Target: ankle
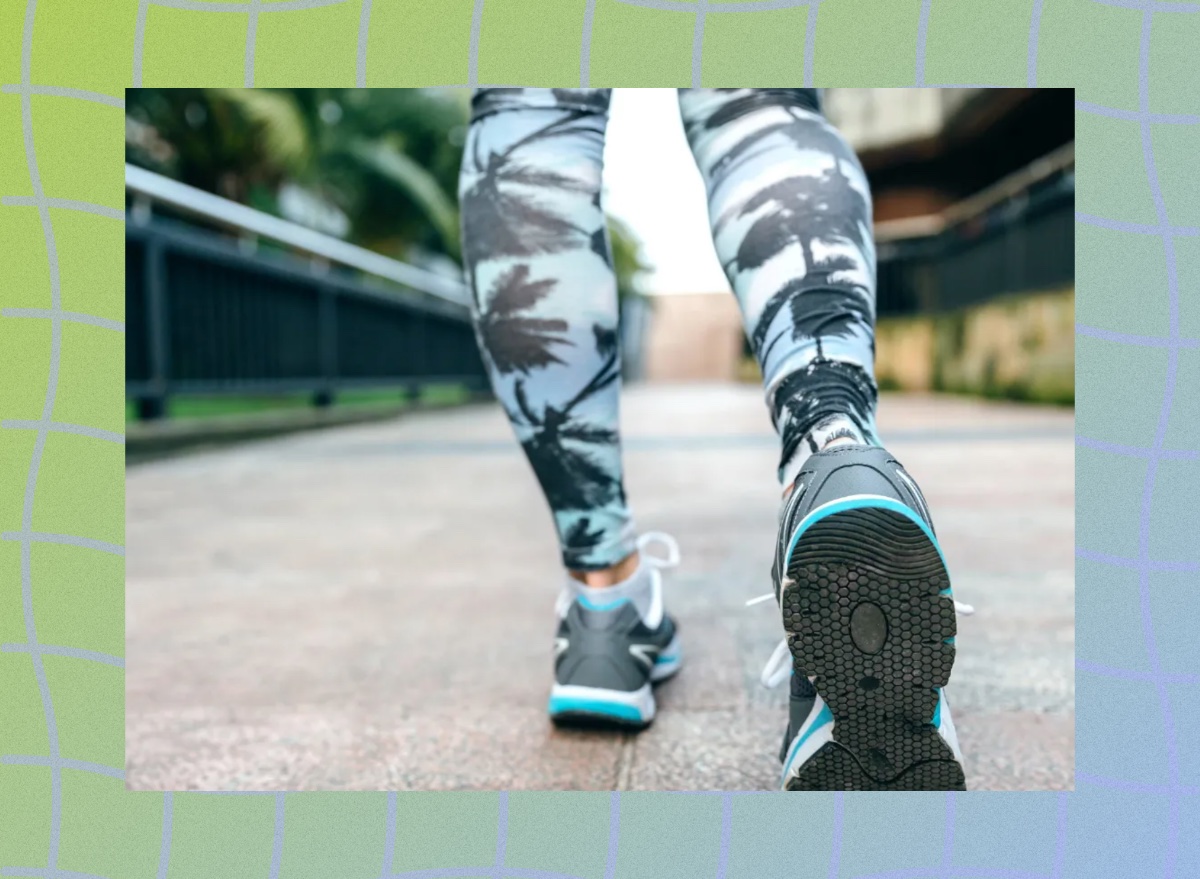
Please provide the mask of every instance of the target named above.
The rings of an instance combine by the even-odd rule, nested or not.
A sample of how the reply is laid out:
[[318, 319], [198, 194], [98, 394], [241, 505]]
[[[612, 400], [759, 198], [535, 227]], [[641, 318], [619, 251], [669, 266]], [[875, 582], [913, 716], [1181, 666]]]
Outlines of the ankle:
[[604, 588], [614, 586], [627, 580], [637, 571], [640, 559], [637, 550], [614, 565], [599, 570], [587, 571], [568, 570], [570, 577], [590, 588]]
[[785, 501], [790, 497], [801, 467], [810, 454], [821, 452], [841, 446], [862, 444], [866, 441], [855, 424], [846, 416], [839, 416], [826, 420], [811, 431], [800, 444], [798, 454], [784, 470], [786, 474], [781, 498]]

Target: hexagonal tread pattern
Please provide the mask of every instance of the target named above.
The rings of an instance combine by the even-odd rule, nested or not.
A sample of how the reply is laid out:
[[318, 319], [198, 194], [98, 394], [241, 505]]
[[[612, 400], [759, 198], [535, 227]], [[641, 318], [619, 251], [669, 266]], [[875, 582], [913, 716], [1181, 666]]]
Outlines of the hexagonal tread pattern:
[[931, 722], [939, 699], [936, 690], [948, 683], [954, 659], [955, 612], [952, 597], [940, 593], [950, 585], [939, 551], [919, 526], [898, 512], [879, 508], [862, 508], [838, 512], [808, 527], [789, 558], [782, 608], [796, 673], [809, 676], [834, 717], [833, 740], [805, 764], [788, 788], [798, 790], [965, 790], [962, 768]]

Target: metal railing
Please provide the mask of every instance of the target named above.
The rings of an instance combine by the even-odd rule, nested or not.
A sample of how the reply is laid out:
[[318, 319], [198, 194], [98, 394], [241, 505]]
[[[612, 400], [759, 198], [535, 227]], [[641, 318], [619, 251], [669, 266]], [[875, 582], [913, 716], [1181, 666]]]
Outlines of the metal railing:
[[1069, 286], [1074, 280], [1074, 146], [1068, 145], [938, 215], [877, 224], [877, 313], [881, 316], [939, 312], [977, 304], [1000, 295]]
[[[316, 405], [328, 405], [339, 390], [375, 386], [404, 386], [412, 392], [427, 384], [452, 383], [483, 391], [489, 386], [471, 325], [465, 285], [128, 165], [125, 184], [133, 199], [126, 226], [126, 393], [146, 420], [163, 416], [170, 398], [181, 395], [310, 392]], [[156, 202], [237, 233], [241, 240], [156, 215], [151, 206]], [[260, 236], [287, 248], [273, 253], [254, 244]]]
[[468, 304], [468, 294], [464, 283], [398, 261], [367, 249], [251, 208], [127, 163], [125, 167], [125, 189], [133, 196], [133, 220], [140, 221], [148, 216], [152, 204], [167, 206], [177, 212], [197, 218], [242, 236], [253, 236], [275, 241], [295, 251], [307, 254], [461, 305]]

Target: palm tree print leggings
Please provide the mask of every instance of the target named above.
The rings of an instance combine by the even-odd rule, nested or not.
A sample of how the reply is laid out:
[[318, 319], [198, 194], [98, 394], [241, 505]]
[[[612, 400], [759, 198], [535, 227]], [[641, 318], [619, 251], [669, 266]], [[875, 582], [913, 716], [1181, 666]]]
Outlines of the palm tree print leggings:
[[[601, 199], [602, 155], [610, 95], [609, 89], [480, 89], [475, 91], [459, 186], [464, 252], [477, 338], [497, 396], [506, 410], [554, 515], [566, 568], [583, 572], [612, 566], [634, 551], [636, 534], [624, 487], [618, 423], [618, 299]], [[678, 101], [689, 144], [705, 182], [714, 246], [740, 305], [746, 331], [763, 372], [768, 409], [781, 440], [780, 480], [789, 483], [803, 460], [830, 431], [849, 431], [877, 445], [874, 414], [877, 393], [873, 374], [875, 261], [868, 182], [851, 147], [820, 113], [818, 93], [809, 89], [679, 89]]]

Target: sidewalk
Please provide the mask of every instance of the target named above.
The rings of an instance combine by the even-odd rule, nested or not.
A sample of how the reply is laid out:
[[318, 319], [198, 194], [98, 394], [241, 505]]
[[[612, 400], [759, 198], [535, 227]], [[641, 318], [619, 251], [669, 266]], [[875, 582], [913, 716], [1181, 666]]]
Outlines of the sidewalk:
[[[680, 542], [683, 564], [667, 581], [667, 603], [680, 621], [686, 664], [677, 679], [659, 688], [659, 717], [639, 736], [555, 731], [546, 718], [559, 556], [544, 501], [497, 405], [475, 406], [281, 438], [132, 467], [127, 478], [127, 784], [134, 789], [775, 789], [787, 689], [762, 690], [758, 672], [783, 632], [771, 602], [745, 609], [744, 601], [767, 591], [779, 491], [773, 479], [777, 450], [760, 394], [753, 386], [657, 386], [627, 388], [622, 411], [629, 496], [642, 529], [670, 531]], [[1074, 763], [1073, 422], [1069, 411], [928, 397], [884, 397], [879, 429], [927, 495], [960, 598], [978, 611], [959, 620], [958, 659], [949, 688], [971, 789], [1071, 789]]]

